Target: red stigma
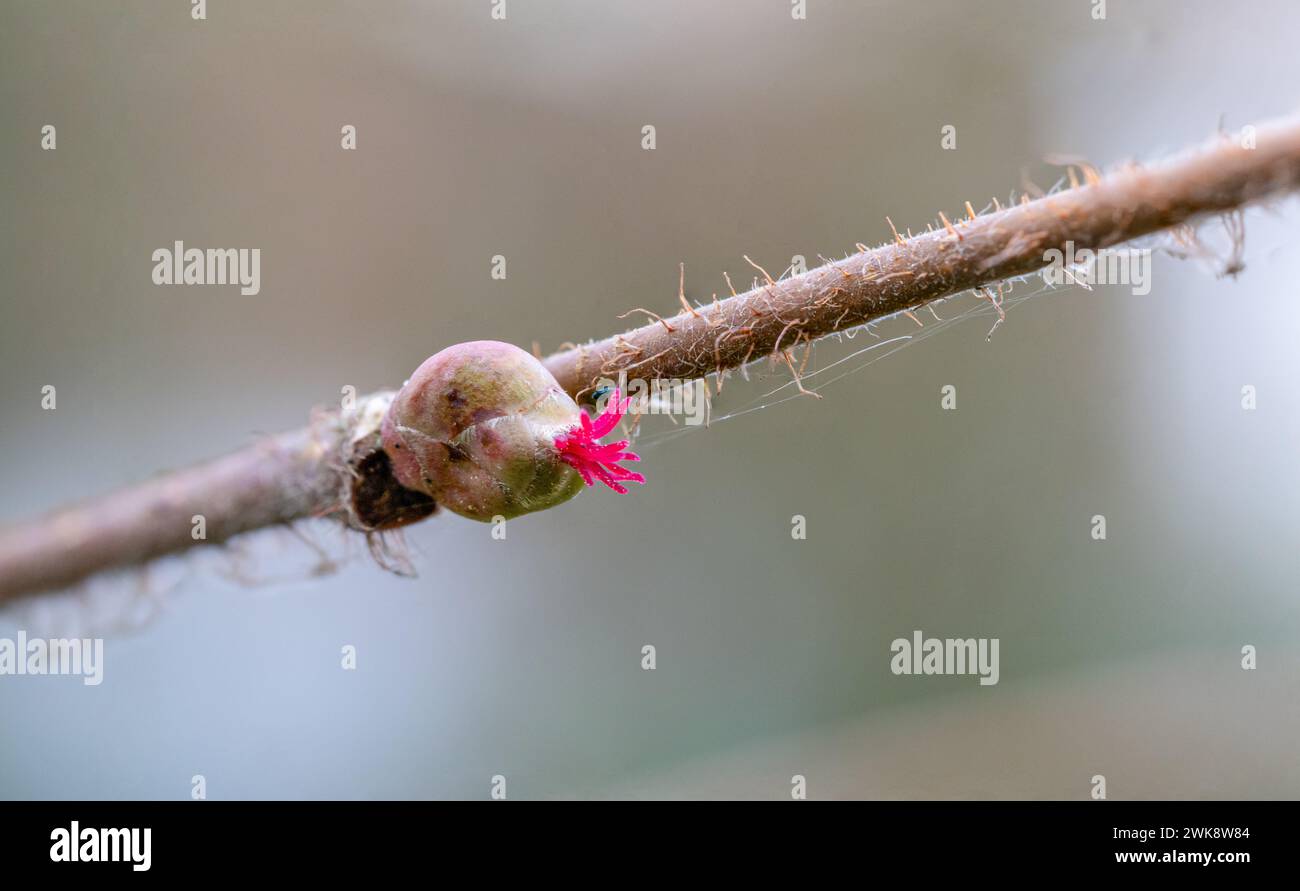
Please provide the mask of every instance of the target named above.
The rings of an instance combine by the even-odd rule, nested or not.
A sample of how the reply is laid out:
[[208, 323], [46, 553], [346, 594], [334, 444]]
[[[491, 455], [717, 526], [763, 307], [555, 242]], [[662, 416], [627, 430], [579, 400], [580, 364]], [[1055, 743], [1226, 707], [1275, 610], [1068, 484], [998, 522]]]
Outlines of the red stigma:
[[584, 408], [581, 414], [581, 422], [554, 440], [555, 447], [559, 450], [561, 460], [575, 468], [589, 488], [598, 479], [615, 491], [625, 495], [629, 491], [619, 481], [645, 482], [645, 476], [616, 464], [619, 460], [638, 461], [640, 456], [624, 450], [630, 443], [626, 440], [602, 445], [598, 439], [612, 431], [626, 412], [630, 399], [620, 399], [620, 390], [614, 389], [610, 395], [603, 413], [593, 422]]

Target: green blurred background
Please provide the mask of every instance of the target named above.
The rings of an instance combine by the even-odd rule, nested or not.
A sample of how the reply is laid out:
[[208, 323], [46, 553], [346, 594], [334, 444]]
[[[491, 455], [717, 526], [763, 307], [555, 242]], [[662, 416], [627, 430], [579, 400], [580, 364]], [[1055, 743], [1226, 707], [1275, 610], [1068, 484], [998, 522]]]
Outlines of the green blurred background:
[[[212, 798], [487, 797], [494, 774], [507, 777], [509, 797], [789, 797], [791, 775], [806, 775], [810, 796], [1087, 798], [1099, 773], [1111, 798], [1300, 796], [1297, 581], [1297, 214], [1289, 201], [1247, 217], [1247, 271], [1224, 280], [1204, 264], [1157, 256], [1151, 293], [1066, 287], [1022, 303], [988, 341], [989, 317], [953, 326], [805, 398], [675, 437], [650, 435], [641, 449], [650, 484], [625, 497], [593, 491], [554, 511], [511, 522], [504, 543], [479, 524], [442, 515], [408, 533], [418, 580], [383, 573], [358, 542], [316, 527], [302, 533], [344, 565], [315, 578], [311, 548], [285, 532], [0, 613], [0, 633], [106, 634], [105, 683], [91, 688], [67, 678], [0, 678], [0, 797], [184, 798], [200, 773]], [[508, 1], [506, 21], [493, 21], [490, 3], [212, 2], [198, 23], [185, 2], [0, 2], [0, 493], [0, 521], [11, 521], [237, 448], [358, 391], [396, 385], [427, 355], [460, 340], [493, 338], [544, 349], [621, 330], [628, 308], [674, 309], [679, 261], [694, 300], [752, 278], [743, 253], [772, 270], [889, 238], [885, 216], [911, 229], [1062, 174], [1043, 159], [1064, 152], [1103, 165], [1153, 157], [1295, 108], [1300, 10], [1293, 2], [1114, 2], [1097, 22], [1091, 2], [810, 2], [801, 22], [786, 1], [606, 3]], [[912, 633], [1001, 639], [1001, 683], [891, 675], [889, 642]], [[178, 239], [194, 247], [260, 247], [262, 292], [153, 286], [151, 252]], [[741, 409], [786, 378], [760, 366], [757, 382], [729, 381], [714, 414]], [[865, 344], [820, 344], [823, 365]], [[943, 385], [957, 386], [958, 411], [939, 410]], [[40, 150], [42, 125], [57, 125], [57, 151]], [[1107, 516], [1108, 541], [1090, 539], [1092, 515]], [[342, 125], [357, 126], [358, 150], [340, 150]], [[791, 540], [793, 514], [807, 517], [808, 540]], [[340, 669], [341, 646], [357, 647], [357, 670]], [[1239, 666], [1246, 644], [1259, 648], [1258, 671]], [[40, 409], [44, 385], [58, 387], [57, 411]], [[508, 258], [506, 281], [489, 277], [494, 254]], [[1242, 386], [1257, 388], [1258, 410], [1241, 410]], [[644, 644], [657, 647], [657, 670], [640, 669]], [[957, 127], [957, 150], [940, 148], [943, 126]], [[644, 124], [656, 126], [657, 149], [641, 150]]]

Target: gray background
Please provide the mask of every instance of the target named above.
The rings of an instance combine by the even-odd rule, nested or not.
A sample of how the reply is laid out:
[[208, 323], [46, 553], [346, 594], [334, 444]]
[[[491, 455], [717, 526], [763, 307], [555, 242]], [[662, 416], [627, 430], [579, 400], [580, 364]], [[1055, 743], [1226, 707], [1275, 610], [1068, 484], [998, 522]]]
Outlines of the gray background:
[[[0, 797], [185, 798], [200, 773], [212, 798], [487, 796], [492, 775], [506, 775], [510, 797], [788, 796], [791, 775], [806, 774], [811, 797], [1088, 797], [1092, 775], [1105, 774], [1110, 798], [1297, 796], [1297, 573], [1296, 212], [1288, 202], [1247, 217], [1247, 272], [1234, 282], [1195, 262], [1156, 257], [1152, 293], [1066, 288], [1023, 302], [988, 342], [988, 316], [950, 327], [831, 386], [823, 400], [794, 400], [673, 438], [661, 418], [641, 448], [650, 484], [625, 497], [592, 491], [551, 512], [511, 522], [505, 543], [473, 522], [442, 515], [408, 534], [419, 580], [392, 577], [332, 529], [305, 529], [343, 568], [317, 579], [305, 544], [283, 532], [0, 614], [0, 632], [105, 633], [105, 683], [95, 689], [68, 678], [0, 678]], [[1101, 23], [1086, 2], [810, 2], [807, 21], [792, 21], [787, 1], [605, 4], [509, 0], [506, 22], [491, 21], [488, 3], [209, 2], [207, 22], [192, 22], [186, 2], [0, 2], [0, 6], [0, 455], [0, 521], [16, 519], [236, 448], [337, 401], [341, 387], [394, 386], [428, 354], [460, 340], [491, 338], [544, 348], [619, 331], [631, 306], [673, 310], [680, 261], [695, 300], [752, 277], [742, 253], [772, 269], [889, 238], [885, 215], [911, 229], [1034, 182], [1049, 187], [1063, 172], [1043, 159], [1065, 151], [1102, 165], [1151, 157], [1294, 108], [1300, 9], [1292, 2], [1113, 2]], [[1001, 684], [889, 674], [889, 641], [919, 628], [929, 635], [1001, 638]], [[180, 238], [192, 246], [261, 248], [262, 292], [153, 286], [151, 252]], [[760, 366], [765, 382], [730, 381], [715, 410], [735, 411], [785, 379]], [[864, 343], [820, 344], [814, 361], [826, 365]], [[958, 386], [958, 411], [939, 410], [942, 385]], [[358, 126], [358, 151], [339, 150], [344, 123]], [[1240, 669], [1242, 645], [1259, 647], [1259, 671]], [[1109, 540], [1091, 541], [1088, 520], [1106, 514]], [[39, 150], [44, 123], [58, 126], [58, 150]], [[658, 670], [640, 670], [641, 645], [657, 646]], [[43, 385], [58, 386], [58, 411], [40, 410]], [[339, 669], [342, 645], [358, 647], [358, 670]], [[808, 517], [808, 540], [791, 540], [791, 515]], [[641, 151], [640, 127], [656, 125], [658, 149]], [[496, 253], [508, 257], [508, 280], [488, 278]], [[1244, 384], [1258, 388], [1259, 410], [1240, 409]], [[957, 127], [958, 150], [940, 150], [943, 125]]]

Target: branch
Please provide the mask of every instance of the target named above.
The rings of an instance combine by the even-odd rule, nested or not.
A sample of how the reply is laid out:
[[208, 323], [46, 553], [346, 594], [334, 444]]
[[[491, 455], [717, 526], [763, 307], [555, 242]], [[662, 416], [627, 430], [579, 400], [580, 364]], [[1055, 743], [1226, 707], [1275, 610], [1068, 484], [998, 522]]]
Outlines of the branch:
[[[320, 443], [309, 429], [277, 436], [212, 462], [185, 469], [48, 516], [0, 534], [0, 601], [21, 593], [69, 586], [92, 574], [113, 567], [140, 563], [199, 544], [222, 542], [242, 532], [310, 516], [338, 498], [339, 478], [335, 469], [322, 460]], [[196, 539], [195, 516], [203, 517], [203, 539]]]
[[[979, 216], [973, 214], [931, 232], [878, 247], [779, 281], [756, 266], [763, 279], [751, 290], [697, 309], [682, 299], [683, 311], [629, 332], [554, 354], [544, 364], [574, 398], [587, 396], [601, 377], [694, 379], [735, 368], [770, 354], [784, 354], [798, 343], [918, 307], [930, 301], [1041, 269], [1050, 250], [1106, 248], [1300, 187], [1300, 119], [1293, 118], [1258, 127], [1252, 150], [1222, 135], [1200, 149], [1152, 166], [1131, 165], [1080, 187]], [[368, 534], [433, 514], [433, 501], [396, 484], [379, 443], [378, 421], [393, 394], [369, 396], [356, 410], [322, 414], [310, 428], [274, 437], [214, 462], [175, 473], [0, 532], [0, 603], [20, 595], [69, 586], [97, 572], [141, 563], [203, 543], [217, 543], [243, 532], [314, 516], [330, 516]], [[195, 540], [193, 517], [205, 517], [207, 539]]]
[[933, 300], [1046, 267], [1045, 251], [1073, 242], [1076, 250], [1098, 250], [1180, 225], [1196, 217], [1235, 210], [1255, 200], [1300, 186], [1300, 121], [1291, 119], [1258, 128], [1254, 150], [1222, 136], [1201, 149], [1147, 168], [1133, 164], [1091, 184], [980, 216], [970, 215], [926, 234], [867, 250], [778, 282], [757, 266], [764, 279], [751, 290], [698, 309], [689, 309], [626, 333], [552, 355], [544, 363], [563, 387], [576, 397], [588, 394], [600, 378], [616, 379], [625, 370], [629, 378], [690, 380], [729, 369], [809, 340], [917, 307]]

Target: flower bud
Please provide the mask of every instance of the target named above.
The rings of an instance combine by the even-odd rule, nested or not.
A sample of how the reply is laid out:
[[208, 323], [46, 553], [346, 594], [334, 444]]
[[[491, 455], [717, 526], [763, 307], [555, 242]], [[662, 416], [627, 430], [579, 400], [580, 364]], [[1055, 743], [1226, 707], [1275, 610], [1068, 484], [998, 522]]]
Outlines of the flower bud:
[[403, 486], [428, 494], [440, 505], [459, 514], [486, 522], [499, 515], [508, 518], [563, 503], [583, 488], [580, 476], [559, 459], [553, 440], [580, 421], [580, 409], [535, 357], [512, 345], [491, 341], [474, 341], [449, 347], [425, 361], [402, 387], [389, 408], [382, 427], [382, 443], [392, 462], [394, 476]]
[[626, 491], [616, 480], [644, 481], [643, 477], [614, 463], [637, 458], [623, 450], [627, 442], [601, 445], [598, 437], [613, 428], [625, 407], [614, 393], [614, 410], [593, 423], [536, 357], [512, 345], [493, 341], [476, 341], [451, 346], [425, 361], [397, 393], [382, 424], [382, 443], [397, 481], [403, 486], [431, 496], [437, 504], [469, 518], [490, 522], [496, 516], [509, 518], [561, 504], [597, 478], [619, 491]]

